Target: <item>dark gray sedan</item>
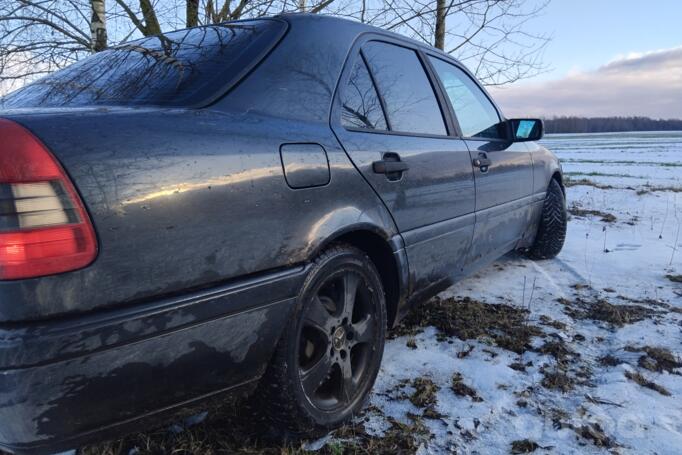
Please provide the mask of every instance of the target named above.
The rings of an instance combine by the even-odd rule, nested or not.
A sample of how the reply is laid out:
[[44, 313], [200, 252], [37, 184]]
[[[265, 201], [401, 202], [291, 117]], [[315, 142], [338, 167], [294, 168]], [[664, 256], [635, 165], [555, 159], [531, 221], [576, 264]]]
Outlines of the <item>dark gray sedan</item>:
[[74, 447], [171, 419], [179, 409], [249, 392], [278, 436], [307, 438], [341, 425], [361, 409], [379, 370], [386, 332], [413, 306], [510, 250], [521, 249], [536, 258], [551, 258], [561, 251], [567, 225], [561, 168], [555, 156], [536, 143], [543, 133], [542, 121], [530, 119], [507, 120], [465, 67], [432, 47], [358, 23], [314, 15], [289, 15], [188, 29], [135, 41], [101, 52], [6, 96], [0, 103], [0, 443], [2, 449], [20, 453], [46, 453]]

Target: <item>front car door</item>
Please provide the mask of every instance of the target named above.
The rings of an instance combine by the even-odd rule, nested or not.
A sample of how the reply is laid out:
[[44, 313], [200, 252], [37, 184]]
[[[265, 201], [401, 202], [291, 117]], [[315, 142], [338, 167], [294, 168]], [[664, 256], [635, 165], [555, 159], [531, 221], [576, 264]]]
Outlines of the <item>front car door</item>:
[[367, 39], [357, 45], [341, 78], [332, 116], [332, 127], [353, 163], [387, 206], [404, 240], [410, 267], [412, 290], [427, 292], [448, 286], [462, 271], [472, 240], [475, 217], [475, 187], [469, 153], [465, 142], [451, 135], [444, 115], [448, 115], [440, 105], [438, 88], [433, 86], [428, 75], [429, 70], [420, 51], [382, 36], [380, 41]]
[[445, 91], [470, 154], [473, 165], [476, 188], [476, 225], [469, 261], [475, 265], [494, 259], [516, 247], [530, 223], [533, 182], [533, 168], [531, 154], [525, 143], [512, 143], [502, 117], [493, 103], [470, 75], [456, 64], [431, 54], [429, 60]]

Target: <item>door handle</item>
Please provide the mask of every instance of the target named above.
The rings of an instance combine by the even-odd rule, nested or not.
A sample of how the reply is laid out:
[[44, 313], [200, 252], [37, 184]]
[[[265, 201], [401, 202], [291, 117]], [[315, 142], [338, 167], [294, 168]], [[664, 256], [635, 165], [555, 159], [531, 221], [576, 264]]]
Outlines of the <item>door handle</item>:
[[400, 156], [396, 153], [389, 152], [383, 155], [383, 159], [372, 163], [372, 168], [374, 173], [385, 174], [387, 179], [390, 181], [399, 181], [402, 177], [403, 172], [407, 171], [409, 167], [407, 163], [401, 160]]
[[480, 154], [479, 152], [478, 158], [473, 159], [473, 165], [481, 170], [482, 174], [488, 171], [489, 167], [492, 163], [492, 162], [487, 156], [487, 154], [481, 152]]
[[403, 172], [409, 169], [407, 163], [400, 161], [392, 161], [380, 160], [372, 163], [373, 167], [373, 171], [376, 173], [386, 174], [398, 172]]

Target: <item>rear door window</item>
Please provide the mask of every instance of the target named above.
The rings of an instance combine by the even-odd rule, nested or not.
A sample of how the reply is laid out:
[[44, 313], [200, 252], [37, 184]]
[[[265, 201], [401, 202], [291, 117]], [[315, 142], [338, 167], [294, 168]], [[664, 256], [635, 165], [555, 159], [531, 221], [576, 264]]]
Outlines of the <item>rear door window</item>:
[[464, 138], [475, 138], [498, 139], [503, 136], [500, 126], [500, 118], [497, 110], [485, 94], [471, 78], [461, 69], [438, 58], [428, 57], [443, 85], [454, 110]]
[[420, 134], [437, 135], [446, 135], [447, 131], [438, 101], [424, 69], [415, 51], [410, 49], [382, 42], [372, 41], [364, 45], [362, 49], [377, 86], [379, 92], [383, 99], [391, 131]]
[[387, 125], [381, 103], [365, 63], [362, 57], [358, 55], [341, 98], [342, 110], [341, 118], [343, 126], [350, 128], [356, 128], [376, 130], [387, 130]]

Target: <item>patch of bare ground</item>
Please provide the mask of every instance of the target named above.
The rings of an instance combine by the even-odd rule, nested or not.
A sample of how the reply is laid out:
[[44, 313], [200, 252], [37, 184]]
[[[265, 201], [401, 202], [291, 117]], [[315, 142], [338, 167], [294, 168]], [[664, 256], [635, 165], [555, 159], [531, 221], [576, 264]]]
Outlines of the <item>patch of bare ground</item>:
[[612, 223], [617, 220], [616, 216], [610, 213], [604, 212], [599, 210], [591, 209], [585, 209], [574, 203], [568, 210], [570, 214], [577, 217], [586, 218], [591, 216], [600, 217], [600, 221], [608, 223]]
[[552, 327], [560, 331], [564, 331], [567, 327], [565, 323], [551, 319], [551, 318], [545, 315], [540, 315], [539, 319], [540, 323], [541, 324], [547, 326]]
[[682, 274], [672, 275], [674, 274], [667, 274], [666, 277], [669, 280], [676, 283], [682, 283]]
[[368, 434], [363, 425], [348, 426], [336, 431], [333, 436], [340, 440], [327, 445], [319, 451], [314, 453], [324, 455], [361, 454], [416, 454], [420, 446], [429, 442], [433, 438], [432, 434], [419, 416], [409, 415], [411, 422], [407, 423], [398, 421], [391, 417], [386, 418], [391, 427], [380, 436]]
[[[114, 442], [104, 443], [83, 448], [79, 453], [85, 455], [127, 455], [133, 453], [139, 455], [191, 454], [212, 455], [232, 454], [239, 455], [302, 455], [306, 454], [327, 455], [358, 454], [415, 454], [421, 445], [427, 444], [433, 437], [420, 416], [409, 415], [410, 421], [406, 423], [398, 421], [390, 417], [385, 418], [390, 426], [383, 435], [374, 435], [367, 432], [362, 421], [342, 427], [333, 433], [334, 440], [315, 452], [308, 451], [303, 444], [282, 445], [271, 442], [253, 436], [262, 432], [262, 427], [243, 426], [239, 421], [217, 417], [177, 433], [164, 428], [142, 434], [132, 435]], [[382, 412], [375, 408], [371, 407], [364, 412]]]
[[461, 374], [457, 372], [453, 375], [451, 383], [451, 388], [456, 395], [461, 396], [466, 396], [470, 397], [472, 401], [476, 402], [480, 402], [485, 401], [478, 394], [476, 390], [469, 386], [465, 384], [463, 378]]
[[563, 184], [567, 187], [578, 186], [589, 186], [594, 187], [600, 189], [614, 189], [614, 187], [610, 185], [605, 184], [601, 184], [585, 178], [576, 179], [566, 178]]
[[646, 194], [650, 192], [656, 192], [660, 191], [665, 192], [665, 191], [679, 193], [677, 192], [682, 192], [682, 187], [678, 186], [657, 186], [646, 183], [641, 189], [637, 190], [637, 194], [640, 195]]
[[601, 298], [591, 299], [586, 299], [582, 297], [576, 297], [573, 301], [562, 297], [556, 301], [564, 305], [564, 312], [568, 315], [575, 319], [602, 321], [610, 324], [616, 327], [621, 327], [625, 325], [634, 323], [651, 318], [661, 312], [639, 305], [612, 304], [606, 300]]
[[580, 437], [598, 447], [610, 449], [617, 448], [619, 444], [611, 437], [609, 437], [599, 423], [595, 422], [588, 422], [578, 427], [569, 421], [571, 417], [565, 410], [553, 408], [547, 411], [539, 410], [540, 414], [551, 418], [554, 429], [561, 429], [565, 428], [570, 429], [576, 433]]
[[514, 370], [521, 372], [526, 372], [526, 368], [532, 366], [532, 362], [523, 363], [519, 362], [514, 362], [510, 364], [509, 363], [508, 367]]
[[629, 379], [643, 387], [653, 390], [665, 396], [671, 396], [670, 392], [662, 386], [651, 381], [644, 376], [640, 373], [635, 371], [636, 372], [625, 371], [625, 378]]
[[595, 422], [586, 424], [579, 427], [573, 427], [573, 430], [581, 437], [589, 441], [597, 447], [610, 448], [616, 447], [615, 441], [606, 434], [599, 424]]
[[678, 374], [675, 370], [682, 367], [682, 363], [679, 358], [674, 355], [669, 349], [662, 347], [647, 346], [639, 347], [628, 346], [625, 349], [630, 352], [640, 352], [644, 353], [638, 360], [638, 365], [643, 368], [653, 372], [666, 372], [674, 374]]
[[539, 444], [529, 439], [522, 440], [516, 440], [511, 443], [511, 454], [518, 454], [531, 453], [538, 449], [542, 448]]
[[548, 389], [557, 390], [565, 393], [573, 390], [576, 385], [589, 385], [592, 377], [592, 371], [589, 365], [580, 361], [581, 355], [573, 351], [568, 347], [562, 338], [557, 337], [556, 339], [548, 341], [538, 348], [537, 352], [553, 357], [556, 362], [552, 365], [545, 365], [541, 367], [539, 371], [544, 375], [540, 385]]
[[556, 339], [544, 343], [537, 351], [543, 354], [550, 355], [555, 358], [558, 364], [567, 364], [571, 360], [581, 356], [569, 349], [565, 342], [561, 339]]
[[417, 407], [422, 408], [433, 407], [437, 402], [437, 393], [441, 388], [429, 378], [421, 377], [413, 380], [412, 385], [416, 391], [409, 398], [411, 403]]
[[575, 385], [575, 380], [568, 375], [563, 368], [556, 367], [554, 368], [544, 367], [539, 370], [544, 375], [540, 385], [551, 390], [558, 390], [564, 393], [571, 391]]
[[172, 431], [167, 427], [160, 428], [149, 432], [130, 435], [116, 441], [103, 443], [82, 448], [78, 453], [84, 455], [127, 455], [132, 453], [140, 455], [187, 454], [218, 455], [226, 453], [244, 455], [297, 455], [306, 453], [301, 446], [272, 444], [259, 439], [257, 431], [250, 425], [246, 425], [238, 419], [226, 418], [221, 415], [217, 415], [212, 418], [183, 431], [178, 430]]
[[598, 361], [602, 366], [613, 367], [617, 366], [624, 362], [614, 356], [610, 354], [608, 354], [598, 359]]
[[651, 298], [638, 299], [624, 296], [625, 295], [617, 295], [617, 298], [624, 301], [635, 304], [640, 304], [660, 308], [673, 313], [682, 314], [682, 308], [674, 306], [670, 304], [660, 300]]
[[482, 338], [492, 339], [497, 346], [518, 353], [523, 353], [530, 348], [530, 339], [534, 336], [538, 336], [543, 333], [538, 327], [528, 324], [528, 310], [503, 304], [488, 304], [465, 297], [443, 299], [435, 298], [415, 308], [392, 333], [392, 337], [407, 335], [413, 335], [428, 326], [433, 326], [438, 329], [440, 333], [446, 336], [454, 336], [463, 340]]

